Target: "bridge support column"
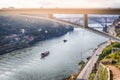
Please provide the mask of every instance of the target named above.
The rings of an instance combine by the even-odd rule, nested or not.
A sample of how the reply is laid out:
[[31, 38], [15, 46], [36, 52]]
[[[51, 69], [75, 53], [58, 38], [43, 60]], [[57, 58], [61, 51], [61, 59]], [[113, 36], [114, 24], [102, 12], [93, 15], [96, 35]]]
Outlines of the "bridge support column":
[[54, 17], [53, 14], [48, 14], [48, 18], [53, 18]]
[[84, 27], [88, 27], [88, 14], [84, 14]]

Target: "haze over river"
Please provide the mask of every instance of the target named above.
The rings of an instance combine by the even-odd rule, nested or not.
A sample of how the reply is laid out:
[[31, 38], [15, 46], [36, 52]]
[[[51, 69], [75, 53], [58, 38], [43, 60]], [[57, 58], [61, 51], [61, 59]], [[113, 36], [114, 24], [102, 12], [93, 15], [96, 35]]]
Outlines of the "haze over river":
[[[61, 80], [64, 78], [69, 77], [70, 74], [78, 72], [78, 71], [80, 68], [78, 64], [80, 62], [81, 58], [81, 52], [82, 54], [82, 59], [84, 59], [84, 60], [89, 56], [93, 54], [93, 50], [98, 47], [99, 44], [107, 40], [107, 39], [96, 34], [86, 31], [82, 29], [76, 28], [73, 32], [69, 32], [66, 34], [60, 37], [50, 39], [43, 41], [37, 43], [31, 47], [19, 50], [14, 51], [4, 55], [0, 56], [0, 80]], [[43, 59], [40, 59], [40, 56], [41, 52], [45, 52], [46, 51], [50, 51], [50, 54]], [[64, 39], [68, 40], [65, 44], [63, 41]]]

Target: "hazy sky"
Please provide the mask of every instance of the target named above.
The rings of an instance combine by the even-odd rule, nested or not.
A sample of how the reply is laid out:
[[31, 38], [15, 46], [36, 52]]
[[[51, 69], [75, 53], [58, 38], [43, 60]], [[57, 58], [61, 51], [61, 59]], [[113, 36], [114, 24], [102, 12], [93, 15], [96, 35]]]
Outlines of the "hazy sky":
[[94, 8], [98, 7], [102, 8], [106, 7], [107, 8], [114, 8], [112, 7], [116, 8], [114, 7], [120, 8], [120, 0], [0, 0], [0, 8], [10, 7], [23, 8], [32, 8], [47, 7], [66, 7], [73, 8], [71, 7], [75, 8], [79, 8], [83, 7]]

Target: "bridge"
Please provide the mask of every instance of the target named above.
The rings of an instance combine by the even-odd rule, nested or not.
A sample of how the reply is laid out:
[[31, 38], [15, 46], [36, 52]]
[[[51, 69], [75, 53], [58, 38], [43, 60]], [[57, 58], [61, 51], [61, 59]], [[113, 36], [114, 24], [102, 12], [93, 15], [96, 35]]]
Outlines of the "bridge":
[[120, 12], [120, 9], [118, 8], [112, 8], [114, 9], [108, 8], [27, 8], [21, 9], [23, 8], [16, 9], [14, 8], [10, 9], [12, 8], [7, 8], [5, 9], [0, 9], [0, 14], [34, 14], [38, 13], [39, 14], [47, 14], [49, 18], [53, 18], [54, 17], [53, 14], [83, 14], [84, 16], [84, 27], [88, 27], [88, 14], [110, 14], [114, 15], [118, 14], [119, 16]]
[[[98, 34], [102, 36], [104, 36], [110, 39], [112, 39], [118, 42], [120, 42], [120, 39], [114, 36], [108, 34], [104, 32], [99, 31], [89, 27], [88, 24], [88, 15], [91, 14], [108, 14], [108, 15], [110, 14], [115, 15], [119, 15], [120, 13], [120, 9], [116, 8], [118, 9], [99, 9], [101, 8], [97, 9], [82, 9], [76, 8], [78, 9], [74, 8], [76, 9], [72, 8], [44, 8], [36, 9], [32, 8], [34, 9], [0, 9], [0, 14], [27, 14], [28, 17], [30, 14], [46, 14], [48, 15], [48, 19], [47, 17], [46, 19], [56, 22], [63, 24], [67, 24], [73, 26], [77, 28], [81, 28], [94, 33]], [[82, 25], [71, 22], [58, 19], [57, 19], [52, 15], [54, 14], [83, 14], [84, 16], [84, 26], [82, 26]], [[77, 80], [87, 80], [88, 77], [85, 77], [84, 79], [84, 75], [82, 77], [81, 74], [79, 74], [79, 77], [78, 75]], [[41, 18], [43, 17], [33, 16], [31, 17]], [[88, 74], [87, 72], [87, 75], [90, 74], [90, 70]], [[20, 15], [23, 16], [25, 15]], [[43, 19], [45, 19], [44, 17]], [[81, 73], [83, 74], [85, 73]]]

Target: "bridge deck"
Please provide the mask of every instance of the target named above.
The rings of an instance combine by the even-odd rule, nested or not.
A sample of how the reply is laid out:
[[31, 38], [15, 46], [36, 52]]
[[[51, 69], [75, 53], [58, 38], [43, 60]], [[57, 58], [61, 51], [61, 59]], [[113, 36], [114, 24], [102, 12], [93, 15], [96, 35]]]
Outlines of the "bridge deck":
[[33, 14], [37, 13], [41, 14], [39, 13], [44, 14], [120, 14], [120, 8], [112, 8], [114, 9], [110, 8], [112, 9], [108, 8], [33, 8], [19, 9], [21, 8], [17, 9], [16, 8], [14, 9], [15, 8], [11, 9], [7, 8], [9, 9], [0, 9], [0, 13], [26, 13]]
[[15, 8], [11, 9], [7, 8], [9, 9], [0, 9], [0, 14], [48, 14], [48, 17], [53, 17], [53, 14], [84, 14], [84, 27], [88, 27], [88, 14], [120, 14], [120, 9], [118, 8], [111, 9], [107, 8], [95, 8], [97, 9], [93, 8], [88, 8], [90, 9], [83, 8], [85, 9], [81, 8], [33, 8], [19, 9], [13, 9]]

